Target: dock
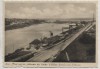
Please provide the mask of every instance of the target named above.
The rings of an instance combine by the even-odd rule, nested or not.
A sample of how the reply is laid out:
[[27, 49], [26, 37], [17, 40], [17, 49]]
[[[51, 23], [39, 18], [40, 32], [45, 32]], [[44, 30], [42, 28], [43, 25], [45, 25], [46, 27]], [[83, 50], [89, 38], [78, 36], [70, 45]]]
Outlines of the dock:
[[63, 42], [58, 45], [57, 45], [50, 49], [44, 50], [41, 51], [36, 53], [35, 55], [34, 53], [34, 56], [25, 62], [51, 62], [56, 58], [58, 54], [66, 48], [67, 48], [68, 45], [72, 43], [75, 39], [83, 33], [83, 32], [88, 30], [96, 24], [94, 23], [90, 24], [92, 23], [88, 23], [87, 25], [80, 29], [79, 30], [79, 31], [74, 33], [70, 35], [70, 37]]

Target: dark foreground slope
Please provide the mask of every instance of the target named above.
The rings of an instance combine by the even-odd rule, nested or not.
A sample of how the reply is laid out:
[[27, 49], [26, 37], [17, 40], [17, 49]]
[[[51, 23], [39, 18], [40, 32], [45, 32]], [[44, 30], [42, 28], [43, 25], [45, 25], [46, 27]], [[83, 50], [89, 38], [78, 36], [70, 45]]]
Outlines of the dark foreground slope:
[[85, 32], [86, 33], [84, 33], [75, 40], [63, 51], [62, 51], [54, 61], [55, 62], [69, 62], [66, 56], [66, 52], [67, 52], [70, 60], [70, 62], [95, 62], [95, 55], [96, 57], [95, 51], [96, 47], [95, 49], [95, 33], [92, 33], [92, 35], [90, 35]]

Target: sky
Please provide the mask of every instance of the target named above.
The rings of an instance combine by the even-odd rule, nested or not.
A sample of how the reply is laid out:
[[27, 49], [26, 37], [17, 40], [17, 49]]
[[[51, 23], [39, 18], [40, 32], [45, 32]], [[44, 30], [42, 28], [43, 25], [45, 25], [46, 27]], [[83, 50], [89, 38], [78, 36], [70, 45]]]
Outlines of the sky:
[[53, 3], [55, 2], [51, 3], [47, 2], [49, 3], [42, 3], [26, 2], [6, 2], [5, 5], [5, 18], [15, 18], [30, 19], [47, 19], [45, 18], [54, 19], [59, 19], [74, 18], [91, 18], [93, 17], [93, 13], [95, 13], [96, 7], [95, 3], [65, 3], [67, 2], [63, 3]]

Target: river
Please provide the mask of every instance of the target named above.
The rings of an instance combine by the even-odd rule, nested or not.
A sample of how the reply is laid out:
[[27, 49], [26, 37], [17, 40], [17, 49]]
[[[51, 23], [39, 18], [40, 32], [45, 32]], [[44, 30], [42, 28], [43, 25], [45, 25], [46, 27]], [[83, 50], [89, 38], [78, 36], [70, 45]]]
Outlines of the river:
[[51, 23], [42, 23], [44, 24], [39, 24], [28, 26], [30, 27], [18, 28], [20, 29], [7, 30], [5, 33], [5, 43], [6, 41], [5, 46], [5, 52], [6, 56], [8, 53], [12, 53], [13, 52], [17, 49], [24, 47], [28, 47], [30, 42], [31, 42], [35, 39], [39, 39], [45, 37], [50, 37], [50, 35], [49, 31], [52, 31], [54, 35], [56, 35], [62, 32], [62, 27], [68, 27], [68, 23], [59, 24]]

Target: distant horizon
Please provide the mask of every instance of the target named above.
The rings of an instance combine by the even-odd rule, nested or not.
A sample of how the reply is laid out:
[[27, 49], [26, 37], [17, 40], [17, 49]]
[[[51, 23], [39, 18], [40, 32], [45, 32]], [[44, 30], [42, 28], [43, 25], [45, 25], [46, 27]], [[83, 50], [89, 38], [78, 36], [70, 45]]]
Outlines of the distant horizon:
[[[93, 18], [29, 18], [32, 19], [49, 19], [47, 20], [51, 19], [49, 20], [60, 19], [93, 19]], [[27, 18], [4, 18], [7, 19], [29, 19]], [[94, 18], [94, 20], [95, 19], [97, 18]]]

